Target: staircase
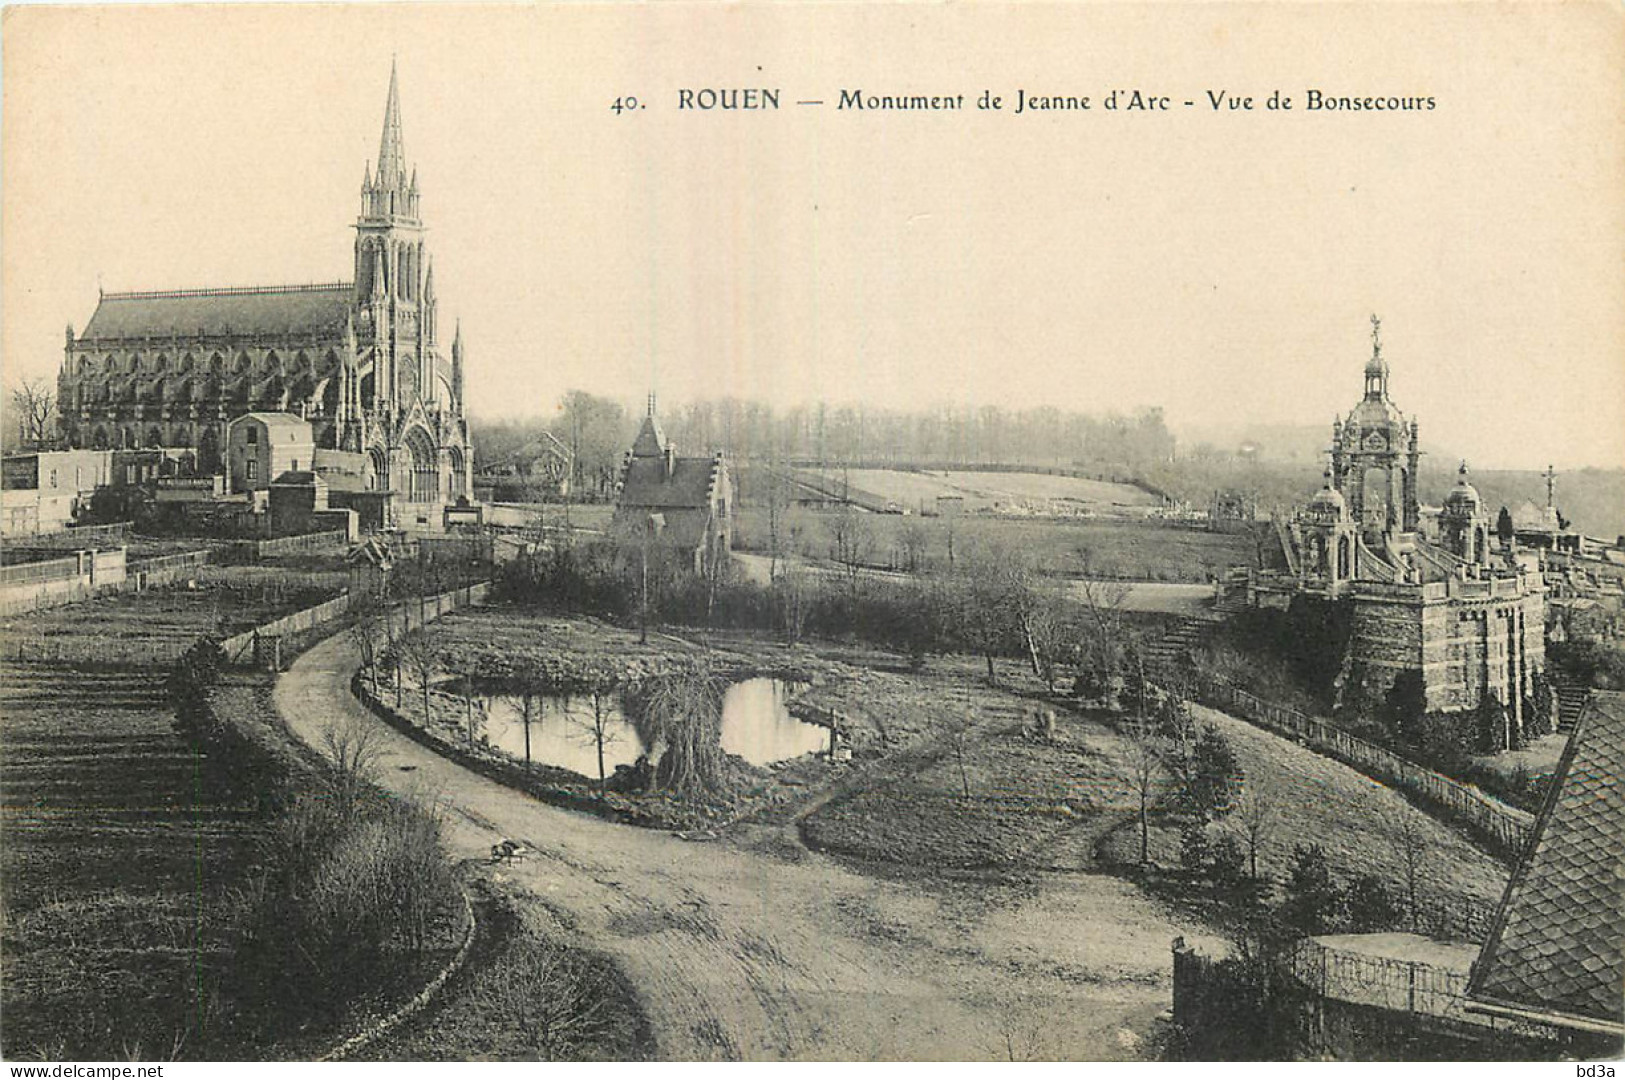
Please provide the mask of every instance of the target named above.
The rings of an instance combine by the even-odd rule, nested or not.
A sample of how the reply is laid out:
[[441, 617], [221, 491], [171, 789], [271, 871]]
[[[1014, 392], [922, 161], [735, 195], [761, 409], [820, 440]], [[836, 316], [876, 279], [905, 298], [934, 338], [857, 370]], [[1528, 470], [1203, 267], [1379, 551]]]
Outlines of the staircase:
[[1281, 548], [1289, 570], [1293, 577], [1297, 577], [1300, 571], [1298, 556], [1298, 548], [1293, 535], [1289, 533], [1287, 526], [1283, 519], [1277, 516], [1272, 519]]
[[1162, 636], [1146, 646], [1146, 663], [1148, 672], [1155, 678], [1168, 674], [1183, 675], [1185, 666], [1182, 657], [1189, 650], [1201, 645], [1204, 638], [1214, 625], [1212, 620], [1195, 616], [1181, 616], [1173, 622]]
[[1248, 580], [1244, 571], [1241, 575], [1220, 581], [1216, 588], [1216, 595], [1213, 609], [1215, 614], [1222, 617], [1238, 614], [1247, 609], [1248, 593]]

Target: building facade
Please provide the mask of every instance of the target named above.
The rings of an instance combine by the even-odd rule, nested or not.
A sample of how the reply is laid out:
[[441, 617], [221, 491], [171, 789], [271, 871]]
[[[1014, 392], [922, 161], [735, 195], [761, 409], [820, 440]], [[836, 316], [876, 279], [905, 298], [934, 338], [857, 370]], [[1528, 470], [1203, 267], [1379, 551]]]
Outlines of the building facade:
[[36, 451], [4, 457], [0, 487], [4, 492], [4, 509], [0, 513], [0, 536], [18, 536], [57, 531], [69, 526], [88, 503], [96, 488], [114, 482], [114, 455], [108, 451], [67, 450], [63, 451]]
[[652, 394], [646, 415], [631, 450], [626, 455], [618, 486], [612, 530], [621, 539], [642, 539], [674, 554], [695, 573], [710, 576], [721, 573], [732, 545], [732, 485], [725, 456], [719, 452], [709, 457], [681, 457], [658, 423]]
[[1282, 531], [1288, 572], [1253, 574], [1249, 597], [1254, 604], [1279, 605], [1297, 593], [1350, 604], [1351, 634], [1343, 665], [1345, 692], [1370, 701], [1388, 693], [1402, 672], [1419, 673], [1427, 710], [1450, 712], [1477, 709], [1490, 694], [1506, 708], [1508, 730], [1495, 740], [1503, 745], [1518, 742], [1545, 658], [1545, 591], [1538, 555], [1498, 543], [1492, 521], [1463, 464], [1437, 516], [1437, 535], [1430, 539], [1419, 528], [1423, 517], [1417, 491], [1419, 425], [1396, 408], [1388, 393], [1389, 370], [1374, 317], [1372, 355], [1365, 367], [1365, 395], [1346, 418], [1335, 420], [1325, 485]]
[[69, 446], [98, 449], [177, 448], [190, 451], [198, 473], [226, 473], [225, 447], [231, 422], [248, 413], [287, 413], [309, 422], [318, 448], [355, 453], [369, 486], [408, 504], [446, 503], [472, 495], [472, 451], [464, 408], [464, 354], [459, 326], [448, 349], [443, 348], [432, 261], [426, 248], [417, 177], [405, 157], [397, 77], [392, 68], [376, 170], [366, 167], [355, 231], [352, 281], [326, 285], [104, 293], [83, 332], [68, 329], [58, 389], [61, 434]]

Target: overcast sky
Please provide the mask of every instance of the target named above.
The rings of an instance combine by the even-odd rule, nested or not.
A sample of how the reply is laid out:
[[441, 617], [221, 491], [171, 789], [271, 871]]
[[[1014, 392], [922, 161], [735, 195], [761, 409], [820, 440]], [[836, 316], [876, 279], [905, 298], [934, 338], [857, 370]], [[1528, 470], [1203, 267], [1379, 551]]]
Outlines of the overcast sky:
[[[572, 386], [637, 402], [651, 383], [668, 399], [728, 393], [784, 404], [820, 398], [895, 406], [972, 402], [1098, 410], [1163, 405], [1173, 424], [1326, 423], [1358, 400], [1372, 312], [1382, 314], [1395, 400], [1422, 420], [1424, 436], [1487, 467], [1625, 465], [1625, 35], [1617, 5], [1297, 7], [690, 6], [8, 9], [4, 31], [4, 360], [7, 378], [56, 372], [66, 323], [82, 328], [106, 290], [347, 281], [363, 165], [376, 156], [391, 55], [398, 56], [407, 159], [417, 164], [446, 337], [460, 315], [469, 349], [469, 407], [487, 416], [545, 412]], [[780, 87], [778, 112], [678, 112], [679, 87]], [[841, 92], [967, 95], [962, 113], [858, 113], [834, 108]], [[1338, 95], [1434, 96], [1433, 112], [1331, 114], [1302, 111], [1307, 88]], [[1095, 98], [1090, 112], [1013, 116], [1016, 89]], [[1171, 114], [1104, 112], [1100, 99], [1113, 87], [1171, 95]], [[1212, 113], [1206, 90], [1253, 95], [1256, 111]], [[1006, 97], [1001, 114], [973, 108], [983, 88]], [[1291, 114], [1262, 108], [1277, 87], [1295, 100]], [[616, 116], [610, 105], [633, 94], [649, 107]]]

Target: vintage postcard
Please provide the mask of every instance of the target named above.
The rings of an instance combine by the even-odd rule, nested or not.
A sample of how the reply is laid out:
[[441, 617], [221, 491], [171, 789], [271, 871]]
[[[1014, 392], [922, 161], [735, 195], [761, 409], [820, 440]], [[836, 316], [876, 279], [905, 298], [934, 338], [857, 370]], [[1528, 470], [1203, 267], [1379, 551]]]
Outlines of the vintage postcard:
[[1625, 15], [1607, 3], [746, 3], [6, 6], [3, 17], [3, 503], [0, 507], [0, 1053], [11, 1063], [266, 1061], [1570, 1061], [1611, 1070], [1625, 1018]]

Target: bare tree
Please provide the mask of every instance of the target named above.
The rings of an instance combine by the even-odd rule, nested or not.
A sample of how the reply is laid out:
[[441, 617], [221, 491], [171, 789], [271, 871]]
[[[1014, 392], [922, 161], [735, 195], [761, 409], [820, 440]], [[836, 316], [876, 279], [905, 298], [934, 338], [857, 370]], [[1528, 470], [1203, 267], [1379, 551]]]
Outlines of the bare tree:
[[1011, 1062], [1052, 1061], [1060, 1057], [1055, 1040], [1056, 1026], [1054, 1020], [1060, 1006], [1050, 995], [1038, 996], [1021, 993], [1001, 1002], [995, 1012], [998, 1036], [987, 1048], [989, 1058], [1003, 1058]]
[[830, 528], [833, 544], [833, 558], [844, 572], [849, 585], [855, 588], [858, 577], [873, 549], [873, 533], [864, 515], [848, 503], [832, 520]]
[[363, 593], [354, 594], [350, 608], [354, 618], [349, 631], [352, 640], [356, 643], [363, 668], [369, 676], [372, 692], [375, 698], [379, 695], [378, 669], [380, 661], [380, 644], [386, 644], [389, 627], [387, 616], [372, 597]]
[[930, 542], [930, 532], [918, 518], [910, 518], [899, 530], [897, 542], [903, 556], [903, 569], [910, 574], [920, 572], [924, 565]]
[[815, 586], [811, 573], [802, 567], [785, 566], [775, 584], [780, 604], [783, 628], [789, 641], [793, 644], [801, 641]]
[[766, 489], [768, 517], [769, 583], [776, 580], [780, 571], [780, 564], [786, 553], [784, 548], [787, 537], [786, 518], [789, 505], [789, 494], [788, 483], [781, 471], [781, 467], [776, 455], [765, 466], [767, 478]]
[[50, 440], [52, 423], [56, 413], [56, 397], [48, 380], [35, 377], [22, 379], [11, 391], [11, 400], [16, 416], [19, 443], [22, 449], [40, 449]]
[[1403, 879], [1408, 910], [1409, 923], [1413, 931], [1417, 929], [1419, 918], [1418, 892], [1420, 882], [1429, 852], [1429, 842], [1421, 813], [1400, 800], [1385, 812], [1382, 824], [1383, 831], [1396, 856]]
[[1063, 597], [1052, 584], [1036, 581], [1028, 591], [1029, 602], [1022, 613], [1022, 630], [1035, 673], [1044, 681], [1049, 692], [1055, 693], [1057, 673], [1062, 663], [1078, 654], [1075, 626]]
[[382, 729], [372, 722], [353, 716], [347, 716], [329, 723], [323, 730], [322, 742], [330, 767], [330, 781], [339, 810], [347, 815], [352, 812], [362, 791], [376, 781], [378, 763], [384, 751]]
[[1128, 586], [1119, 583], [1105, 582], [1085, 578], [1075, 584], [1073, 593], [1081, 602], [1085, 616], [1078, 630], [1079, 662], [1091, 672], [1102, 687], [1119, 671], [1124, 651], [1125, 637], [1122, 610], [1128, 594]]
[[977, 652], [985, 658], [989, 685], [997, 682], [995, 658], [1026, 642], [1024, 619], [1032, 604], [1030, 576], [1021, 560], [1003, 546], [994, 544], [978, 549], [971, 558], [964, 559], [956, 577], [958, 618], [963, 631]]
[[532, 768], [532, 741], [531, 736], [532, 724], [540, 720], [540, 698], [533, 686], [527, 683], [517, 695], [513, 695], [511, 700], [515, 700], [520, 714], [523, 734], [525, 768], [528, 773]]
[[1233, 819], [1241, 832], [1248, 854], [1250, 876], [1256, 880], [1259, 876], [1258, 861], [1260, 850], [1274, 832], [1277, 821], [1277, 805], [1272, 795], [1257, 780], [1245, 779], [1242, 784], [1233, 812]]
[[440, 651], [437, 635], [425, 623], [397, 641], [395, 648], [399, 659], [420, 683], [423, 707], [423, 721], [426, 728], [431, 722], [431, 689], [433, 678], [438, 671]]
[[607, 673], [592, 680], [585, 693], [591, 704], [591, 714], [571, 717], [578, 736], [596, 749], [598, 772], [599, 798], [603, 799], [607, 780], [605, 757], [605, 748], [618, 742], [621, 734], [614, 715], [615, 680]]
[[539, 504], [536, 512], [527, 519], [520, 533], [529, 573], [533, 580], [540, 577], [542, 555], [546, 548], [547, 527], [545, 517], [545, 505]]
[[1125, 764], [1128, 779], [1138, 801], [1138, 818], [1140, 837], [1139, 862], [1143, 865], [1149, 862], [1149, 816], [1163, 773], [1159, 741], [1154, 724], [1150, 718], [1140, 714], [1131, 719], [1122, 729], [1127, 741]]

